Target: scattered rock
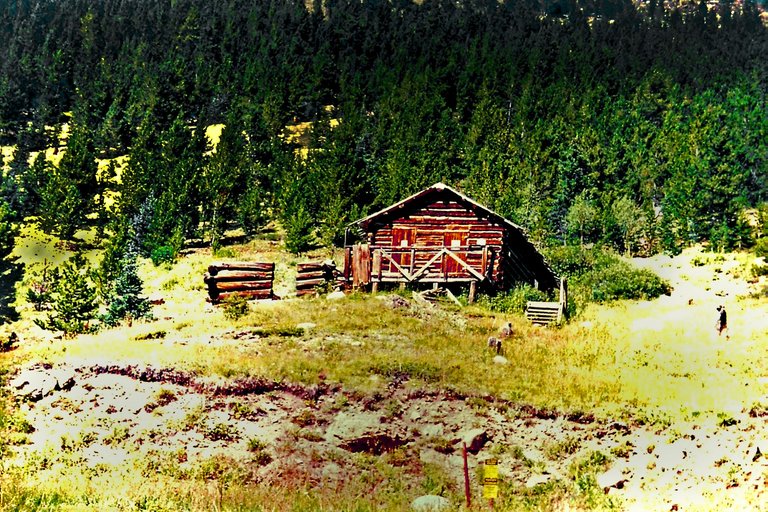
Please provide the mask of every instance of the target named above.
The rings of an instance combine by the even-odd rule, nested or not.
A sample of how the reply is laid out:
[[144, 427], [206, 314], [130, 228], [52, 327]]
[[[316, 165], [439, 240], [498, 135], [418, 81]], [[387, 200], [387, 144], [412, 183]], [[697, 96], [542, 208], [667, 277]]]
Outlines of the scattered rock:
[[605, 472], [597, 476], [596, 479], [599, 486], [606, 492], [611, 488], [615, 488], [619, 489], [623, 488], [625, 482], [627, 481], [622, 471], [618, 466], [614, 466]]
[[328, 300], [337, 300], [344, 299], [346, 296], [344, 292], [340, 291], [335, 291], [330, 293], [326, 296], [327, 301]]
[[303, 323], [297, 324], [296, 328], [298, 329], [302, 329], [306, 331], [310, 330], [316, 327], [316, 324], [311, 322], [307, 322]]
[[497, 364], [504, 365], [508, 364], [508, 359], [503, 356], [499, 355], [498, 355], [493, 358], [493, 363]]
[[450, 509], [451, 505], [449, 500], [441, 496], [433, 495], [425, 495], [417, 498], [413, 501], [411, 507], [414, 512], [438, 512]]
[[391, 300], [391, 307], [397, 309], [406, 309], [410, 308], [410, 304], [407, 299], [406, 299], [401, 296], [397, 295], [393, 295], [388, 298]]
[[406, 444], [411, 441], [384, 431], [368, 434], [342, 442], [339, 446], [344, 449], [355, 453], [364, 452], [375, 455], [380, 455], [387, 452], [390, 452]]
[[477, 454], [488, 441], [488, 435], [486, 430], [481, 428], [469, 430], [463, 435], [461, 440], [466, 443], [467, 449], [470, 453]]
[[164, 305], [165, 301], [164, 297], [158, 294], [152, 294], [147, 298], [148, 302], [152, 305]]
[[525, 483], [525, 487], [529, 489], [536, 487], [538, 485], [546, 484], [551, 480], [552, 476], [546, 472], [541, 474], [536, 474], [531, 476]]
[[45, 397], [50, 395], [53, 391], [70, 389], [74, 384], [75, 371], [70, 368], [46, 369], [41, 367], [24, 370], [16, 377], [9, 382], [9, 386], [13, 388], [13, 392], [19, 397], [33, 402], [38, 401]]

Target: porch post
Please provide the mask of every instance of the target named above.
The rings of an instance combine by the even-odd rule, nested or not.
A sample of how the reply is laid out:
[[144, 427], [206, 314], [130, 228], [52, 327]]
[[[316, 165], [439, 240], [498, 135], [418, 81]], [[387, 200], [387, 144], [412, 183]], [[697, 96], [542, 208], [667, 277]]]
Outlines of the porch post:
[[474, 303], [476, 297], [477, 285], [477, 281], [473, 279], [470, 283], [468, 299], [468, 301], [470, 304]]

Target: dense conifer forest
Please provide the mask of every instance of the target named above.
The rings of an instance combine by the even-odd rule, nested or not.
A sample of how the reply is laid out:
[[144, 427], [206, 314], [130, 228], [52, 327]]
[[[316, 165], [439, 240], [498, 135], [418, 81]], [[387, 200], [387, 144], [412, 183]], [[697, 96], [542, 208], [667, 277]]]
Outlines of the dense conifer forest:
[[[231, 227], [254, 233], [275, 219], [284, 225], [291, 250], [341, 242], [346, 224], [440, 180], [452, 185], [526, 228], [533, 239], [544, 244], [603, 243], [630, 253], [676, 252], [688, 244], [704, 242], [719, 250], [754, 245], [768, 198], [768, 32], [757, 3], [692, 3], [673, 8], [653, 1], [641, 6], [619, 0], [539, 4], [524, 0], [388, 0], [329, 0], [307, 6], [303, 0], [2, 0], [0, 12], [0, 143], [16, 148], [0, 181], [0, 249], [9, 250], [13, 228], [34, 217], [46, 232], [71, 240], [81, 228], [96, 227], [106, 242], [105, 269], [129, 250], [160, 257], [194, 239], [216, 247]], [[64, 122], [69, 125], [66, 152], [57, 164], [29, 154], [56, 145]], [[312, 121], [302, 154], [286, 135], [286, 126]], [[216, 152], [211, 152], [204, 127], [225, 124]], [[127, 155], [127, 166], [98, 172], [97, 160]]]

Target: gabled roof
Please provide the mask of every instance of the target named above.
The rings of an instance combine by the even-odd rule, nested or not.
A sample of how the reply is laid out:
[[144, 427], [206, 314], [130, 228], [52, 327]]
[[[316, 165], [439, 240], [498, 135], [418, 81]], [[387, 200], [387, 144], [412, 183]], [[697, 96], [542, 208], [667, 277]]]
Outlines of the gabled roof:
[[483, 217], [487, 217], [501, 224], [504, 224], [521, 232], [525, 232], [523, 228], [513, 223], [507, 219], [458, 191], [447, 185], [439, 182], [416, 193], [388, 207], [352, 223], [351, 225], [359, 225], [362, 229], [366, 229], [371, 223], [385, 223], [391, 218], [396, 217], [398, 213], [416, 201], [430, 195], [438, 193], [452, 195], [458, 201], [465, 204], [473, 211]]
[[383, 226], [402, 215], [413, 204], [432, 195], [436, 195], [443, 199], [447, 198], [456, 200], [472, 211], [480, 218], [486, 218], [508, 229], [514, 247], [509, 247], [508, 263], [514, 267], [515, 279], [531, 282], [537, 281], [545, 288], [553, 288], [557, 286], [558, 280], [550, 265], [546, 261], [543, 256], [528, 239], [523, 228], [458, 191], [442, 183], [437, 183], [388, 207], [350, 224], [360, 228], [364, 231], [368, 231], [370, 227]]

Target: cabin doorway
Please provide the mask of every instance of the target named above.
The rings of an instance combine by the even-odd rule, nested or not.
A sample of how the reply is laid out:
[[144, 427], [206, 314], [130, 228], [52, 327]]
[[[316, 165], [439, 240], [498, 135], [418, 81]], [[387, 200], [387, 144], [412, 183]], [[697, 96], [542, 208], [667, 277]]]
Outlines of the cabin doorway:
[[[461, 248], [466, 248], [466, 238], [467, 234], [464, 232], [444, 232], [444, 247], [455, 255], [463, 260], [466, 260], [466, 254], [461, 252]], [[444, 255], [442, 263], [444, 275], [448, 276], [459, 273], [461, 271], [459, 263], [453, 258], [448, 255]]]
[[[407, 271], [412, 267], [413, 261], [412, 251], [415, 241], [416, 230], [411, 228], [393, 228], [392, 235], [392, 260]], [[399, 272], [395, 265], [390, 262], [390, 272]]]

